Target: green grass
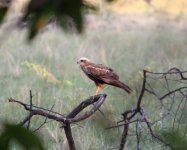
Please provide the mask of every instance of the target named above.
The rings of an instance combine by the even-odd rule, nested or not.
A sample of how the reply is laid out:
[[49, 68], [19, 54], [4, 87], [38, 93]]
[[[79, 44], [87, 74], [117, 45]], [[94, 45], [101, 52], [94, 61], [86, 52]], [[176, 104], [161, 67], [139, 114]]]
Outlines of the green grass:
[[[110, 25], [106, 23], [93, 29], [88, 28], [83, 35], [67, 34], [56, 28], [45, 32], [38, 36], [30, 45], [25, 40], [26, 35], [24, 30], [20, 31], [16, 30], [10, 33], [0, 44], [0, 122], [7, 121], [19, 123], [27, 113], [23, 108], [15, 104], [7, 103], [9, 96], [27, 103], [29, 102], [29, 89], [34, 94], [33, 103], [49, 109], [55, 104], [54, 110], [63, 114], [67, 113], [80, 102], [84, 100], [95, 93], [95, 86], [81, 71], [79, 67], [76, 63], [79, 58], [83, 56], [89, 58], [95, 62], [105, 64], [113, 68], [119, 74], [121, 81], [124, 81], [138, 93], [129, 96], [121, 89], [108, 86], [102, 91], [108, 95], [106, 100], [101, 109], [105, 114], [105, 118], [98, 112], [92, 117], [80, 123], [81, 127], [77, 126], [73, 126], [73, 134], [77, 148], [84, 150], [90, 150], [109, 149], [118, 147], [121, 135], [121, 131], [117, 129], [111, 130], [105, 130], [105, 128], [113, 125], [121, 119], [121, 113], [125, 110], [131, 108], [135, 105], [140, 89], [142, 80], [139, 72], [143, 69], [149, 69], [155, 72], [161, 71], [165, 71], [171, 67], [178, 67], [183, 70], [187, 70], [187, 38], [185, 30], [175, 27], [165, 22], [161, 22], [159, 26], [152, 25], [147, 28], [142, 28], [138, 26], [135, 28], [126, 28], [125, 24], [118, 24], [118, 22], [113, 23], [111, 18], [109, 18]], [[50, 122], [43, 127], [40, 132], [45, 142], [46, 149], [67, 149], [67, 141], [62, 129], [59, 128], [59, 124], [54, 122]], [[45, 68], [59, 80], [60, 84], [56, 85], [37, 74], [35, 70], [22, 64], [26, 61], [35, 64], [39, 64], [41, 67]], [[144, 99], [144, 103], [147, 114], [151, 114], [151, 119], [156, 117], [152, 112], [159, 110], [153, 106], [157, 103], [153, 101], [149, 101], [150, 97]], [[31, 121], [31, 128], [37, 128], [44, 118], [36, 117]], [[131, 139], [127, 144], [127, 149], [133, 149], [136, 147]], [[141, 145], [146, 149], [151, 149], [152, 146], [158, 146], [148, 143]], [[3, 36], [1, 33], [1, 40]]]

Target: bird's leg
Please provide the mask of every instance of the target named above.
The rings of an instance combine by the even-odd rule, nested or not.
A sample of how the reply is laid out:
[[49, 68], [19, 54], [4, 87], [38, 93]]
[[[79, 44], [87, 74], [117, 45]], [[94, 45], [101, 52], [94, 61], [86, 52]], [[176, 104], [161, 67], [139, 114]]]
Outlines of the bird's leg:
[[[96, 94], [94, 95], [98, 95], [100, 90], [102, 90], [104, 88], [104, 84], [95, 83], [96, 85]], [[101, 114], [101, 115], [105, 117], [104, 113], [99, 109], [98, 110]], [[91, 105], [95, 106], [94, 103]]]
[[102, 84], [97, 84], [96, 87], [96, 95], [98, 95], [100, 91], [104, 88], [104, 85]]

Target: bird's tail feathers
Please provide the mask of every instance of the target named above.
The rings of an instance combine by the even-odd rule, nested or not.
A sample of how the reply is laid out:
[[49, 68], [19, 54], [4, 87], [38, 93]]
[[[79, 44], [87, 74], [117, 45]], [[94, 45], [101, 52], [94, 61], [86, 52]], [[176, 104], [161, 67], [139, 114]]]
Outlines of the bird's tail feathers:
[[127, 85], [120, 81], [117, 81], [116, 84], [113, 85], [123, 89], [129, 94], [133, 93], [132, 92], [132, 89]]

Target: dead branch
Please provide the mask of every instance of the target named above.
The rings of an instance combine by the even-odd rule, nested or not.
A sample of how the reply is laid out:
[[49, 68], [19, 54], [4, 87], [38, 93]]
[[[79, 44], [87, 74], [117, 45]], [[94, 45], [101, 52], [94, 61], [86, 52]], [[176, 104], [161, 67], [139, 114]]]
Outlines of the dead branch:
[[182, 90], [183, 89], [187, 89], [187, 86], [183, 87], [181, 87], [174, 90], [170, 91], [158, 99], [162, 100], [168, 96], [169, 96], [174, 93]]
[[124, 127], [121, 139], [119, 150], [123, 150], [126, 142], [127, 141], [128, 131], [129, 125], [128, 121], [130, 120], [127, 119], [129, 112], [130, 114], [132, 110], [128, 110], [130, 111], [127, 111], [122, 114], [123, 116], [124, 123]]
[[71, 150], [76, 150], [75, 144], [73, 138], [71, 130], [70, 124], [68, 121], [64, 127], [65, 134], [68, 142], [69, 148]]
[[[37, 128], [32, 132], [35, 132], [39, 130], [39, 129], [47, 123], [47, 119], [49, 118], [46, 117], [43, 123]], [[51, 111], [53, 109], [54, 105], [53, 105], [50, 110]], [[50, 112], [49, 111], [49, 113], [50, 113]]]
[[[177, 113], [180, 107], [183, 100], [187, 98], [186, 93], [184, 94], [183, 90], [187, 91], [187, 83], [185, 82], [180, 82], [187, 80], [187, 79], [184, 75], [187, 71], [181, 71], [180, 69], [176, 68], [172, 68], [166, 72], [162, 73], [156, 73], [144, 70], [143, 71], [143, 80], [140, 94], [139, 95], [137, 102], [137, 106], [135, 108], [127, 110], [121, 115], [123, 116], [122, 125], [121, 123], [117, 125], [107, 128], [108, 129], [116, 128], [122, 126], [123, 126], [123, 130], [122, 134], [121, 139], [119, 150], [123, 150], [127, 141], [129, 128], [130, 128], [132, 123], [136, 123], [135, 129], [136, 137], [136, 145], [137, 145], [136, 149], [139, 150], [140, 148], [141, 136], [141, 128], [139, 125], [144, 122], [147, 126], [149, 133], [152, 137], [154, 139], [162, 143], [166, 146], [170, 146], [170, 144], [166, 142], [153, 131], [152, 125], [157, 123], [161, 121], [170, 114], [171, 111], [173, 107], [176, 97], [176, 93], [178, 93], [183, 96], [183, 97], [179, 103], [176, 111], [174, 118], [174, 122], [175, 122]], [[144, 96], [145, 92], [156, 97], [161, 103], [161, 107], [163, 107], [163, 101], [168, 97], [171, 102], [169, 109], [168, 107], [168, 112], [163, 115], [160, 116], [160, 119], [158, 119], [152, 123], [147, 119], [147, 116], [143, 107], [142, 108], [142, 103]], [[159, 80], [163, 78], [164, 81], [165, 79], [165, 85], [161, 81], [161, 85], [168, 91], [166, 93], [161, 96], [160, 96], [158, 92], [155, 92], [155, 90], [150, 84], [147, 80], [147, 78], [150, 78], [155, 80]], [[169, 81], [173, 81], [177, 82], [182, 85], [181, 86], [171, 90], [170, 86]], [[173, 79], [167, 77], [169, 76], [173, 76], [171, 75], [180, 76], [180, 79]], [[186, 101], [183, 107], [184, 108]]]
[[[72, 111], [72, 113], [67, 116], [69, 122], [72, 123], [78, 122], [83, 120], [89, 117], [94, 114], [98, 109], [99, 111], [99, 108], [103, 103], [106, 97], [106, 96], [103, 95], [103, 96], [99, 98], [99, 100], [95, 103], [97, 104], [94, 104], [92, 108], [88, 111], [82, 115], [76, 118], [71, 118], [68, 116], [74, 116], [72, 115], [73, 113], [76, 117], [76, 113], [74, 113], [74, 110], [79, 110], [79, 109], [82, 110], [86, 107], [94, 103], [95, 99], [95, 96], [92, 102], [92, 98], [93, 98], [92, 96], [90, 100], [89, 98], [89, 102], [86, 101], [86, 103], [80, 105]], [[76, 111], [78, 112], [80, 111]]]
[[31, 109], [32, 111], [32, 100], [33, 96], [32, 95], [32, 91], [30, 89], [30, 104], [29, 117], [28, 116], [29, 120], [28, 118], [27, 130], [29, 130], [30, 126], [31, 119], [33, 115]]
[[9, 98], [9, 102], [14, 102], [22, 105], [25, 109], [25, 110], [33, 112], [32, 113], [32, 115], [39, 115], [45, 117], [49, 118], [47, 119], [52, 119], [57, 121], [60, 122], [65, 122], [66, 118], [65, 116], [58, 113], [52, 112], [49, 111], [51, 110], [47, 110], [41, 109], [37, 107], [34, 106], [34, 104], [30, 110], [30, 105], [23, 103], [20, 101], [12, 99], [14, 98]]
[[[106, 129], [110, 129], [119, 127], [123, 126], [127, 124], [136, 123], [137, 121], [138, 120], [135, 120], [131, 121], [127, 122], [129, 123], [124, 123], [116, 125], [105, 128]], [[122, 121], [124, 122], [124, 120]], [[121, 121], [120, 120], [120, 122], [121, 122]]]
[[88, 99], [84, 101], [83, 101], [76, 107], [66, 116], [69, 118], [73, 118], [85, 108], [90, 105], [94, 103], [99, 99], [95, 97], [97, 96], [93, 96]]
[[141, 134], [140, 130], [141, 130], [140, 126], [140, 122], [139, 118], [136, 122], [136, 134], [137, 146], [137, 150], [140, 150], [140, 138]]
[[[27, 129], [28, 128], [29, 128], [31, 118], [36, 115], [42, 116], [45, 117], [45, 120], [40, 127], [35, 130], [37, 130], [43, 126], [46, 122], [47, 119], [51, 119], [59, 122], [63, 124], [63, 126], [68, 143], [70, 150], [76, 150], [72, 134], [71, 129], [71, 124], [74, 123], [79, 122], [88, 118], [92, 115], [98, 110], [105, 100], [107, 95], [105, 94], [100, 94], [95, 96], [91, 96], [91, 97], [82, 102], [76, 107], [67, 115], [66, 116], [53, 111], [52, 110], [53, 106], [50, 110], [35, 106], [32, 102], [32, 96], [33, 98], [31, 91], [30, 92], [30, 104], [26, 104], [20, 101], [16, 100], [12, 98], [8, 98], [9, 102], [13, 102], [22, 105], [25, 109], [25, 110], [29, 111], [29, 115], [25, 117], [25, 118], [20, 124], [20, 125], [24, 125], [27, 121], [28, 123]], [[78, 117], [76, 117], [82, 110], [90, 105], [94, 105], [89, 110]]]
[[23, 121], [21, 121], [19, 125], [22, 126], [27, 122], [28, 122], [28, 120], [33, 116], [29, 114], [29, 115], [24, 118]]

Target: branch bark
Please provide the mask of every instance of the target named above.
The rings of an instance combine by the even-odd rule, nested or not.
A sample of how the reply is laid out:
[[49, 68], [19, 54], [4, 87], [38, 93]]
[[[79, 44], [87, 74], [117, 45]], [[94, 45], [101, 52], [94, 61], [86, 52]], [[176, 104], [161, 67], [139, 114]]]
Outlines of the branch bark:
[[76, 150], [75, 144], [74, 141], [71, 130], [71, 127], [69, 122], [67, 122], [64, 127], [65, 134], [68, 142], [69, 148], [71, 150]]

